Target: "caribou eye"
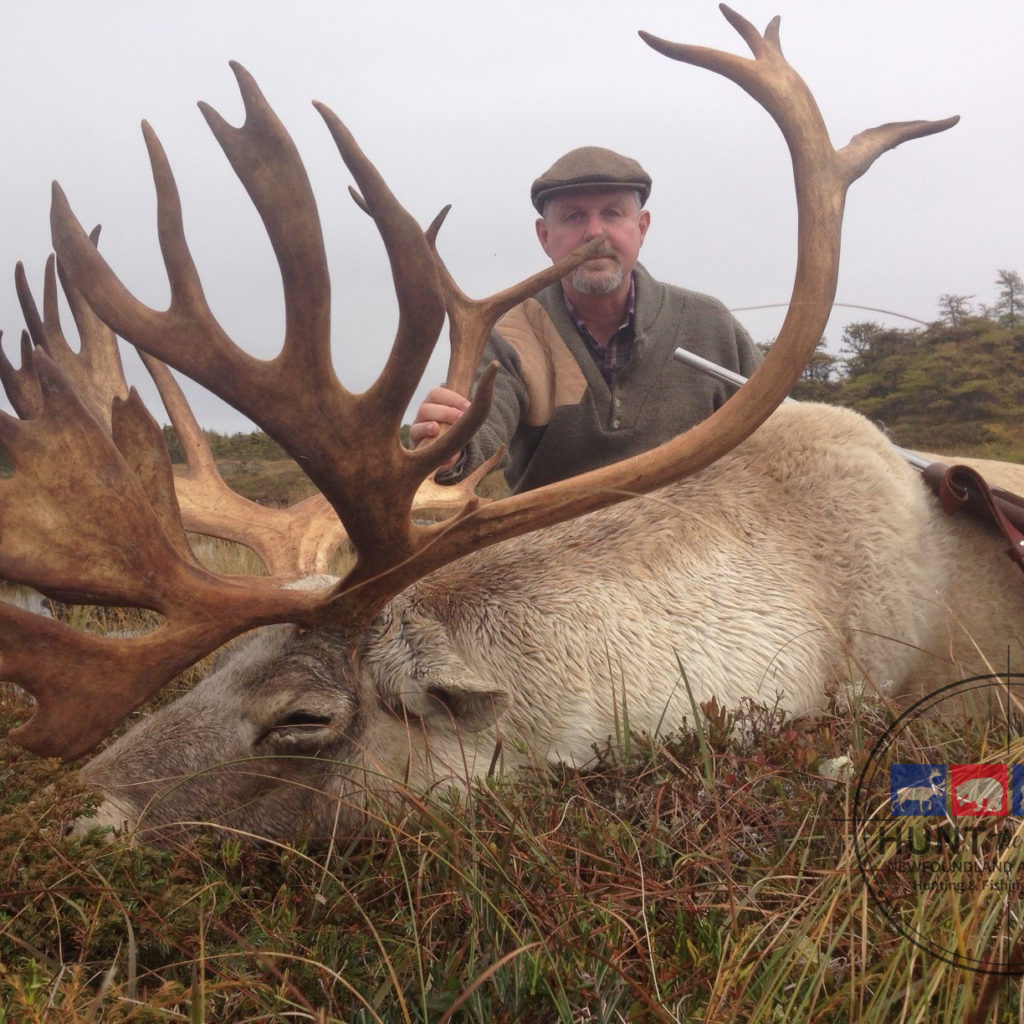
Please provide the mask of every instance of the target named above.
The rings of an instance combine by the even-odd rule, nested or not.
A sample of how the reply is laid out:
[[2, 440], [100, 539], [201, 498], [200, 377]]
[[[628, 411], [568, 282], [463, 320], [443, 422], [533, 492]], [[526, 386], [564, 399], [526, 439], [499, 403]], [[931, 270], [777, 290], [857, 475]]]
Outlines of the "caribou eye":
[[331, 720], [329, 717], [300, 710], [292, 713], [273, 725], [270, 731], [287, 730], [318, 729], [330, 724]]
[[255, 741], [256, 748], [267, 744], [275, 749], [285, 749], [293, 751], [313, 743], [317, 748], [321, 747], [330, 735], [326, 731], [333, 721], [332, 717], [303, 710], [298, 710], [283, 717], [265, 730]]

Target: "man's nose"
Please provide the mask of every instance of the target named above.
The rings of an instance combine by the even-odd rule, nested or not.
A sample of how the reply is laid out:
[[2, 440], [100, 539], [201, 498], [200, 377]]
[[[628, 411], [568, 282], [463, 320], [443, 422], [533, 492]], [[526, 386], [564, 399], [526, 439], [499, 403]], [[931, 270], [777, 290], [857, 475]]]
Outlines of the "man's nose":
[[588, 241], [598, 236], [605, 230], [599, 214], [595, 213], [587, 218], [585, 229], [585, 241]]

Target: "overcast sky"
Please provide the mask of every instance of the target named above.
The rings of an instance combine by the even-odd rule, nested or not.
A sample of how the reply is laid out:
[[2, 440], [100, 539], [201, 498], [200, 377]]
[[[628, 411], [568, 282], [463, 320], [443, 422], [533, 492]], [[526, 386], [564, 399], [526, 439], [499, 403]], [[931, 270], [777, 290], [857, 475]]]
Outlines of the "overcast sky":
[[[228, 61], [236, 58], [251, 71], [299, 145], [317, 193], [331, 261], [335, 361], [351, 390], [366, 388], [394, 337], [394, 301], [383, 251], [369, 222], [347, 198], [348, 174], [311, 100], [322, 100], [344, 119], [407, 208], [425, 225], [446, 202], [455, 205], [440, 239], [444, 257], [468, 294], [490, 294], [546, 262], [535, 240], [528, 184], [562, 153], [581, 144], [601, 144], [637, 157], [653, 176], [652, 227], [641, 259], [657, 277], [721, 297], [760, 342], [774, 338], [784, 311], [745, 308], [786, 301], [793, 276], [795, 216], [787, 151], [772, 120], [733, 83], [655, 54], [637, 38], [636, 31], [746, 53], [746, 48], [710, 0], [593, 0], [585, 4], [560, 2], [280, 0], [143, 2], [119, 0], [0, 0], [0, 137], [4, 185], [0, 198], [0, 324], [8, 354], [15, 355], [23, 320], [12, 288], [14, 263], [23, 259], [38, 295], [49, 244], [48, 211], [51, 179], [59, 180], [84, 225], [103, 224], [103, 251], [131, 289], [150, 306], [164, 306], [168, 288], [156, 244], [153, 188], [138, 123], [149, 119], [167, 150], [183, 196], [187, 234], [214, 312], [240, 345], [267, 358], [280, 346], [283, 317], [279, 278], [261, 224], [194, 104], [205, 99], [236, 124], [242, 108]], [[736, 0], [736, 8], [761, 28], [781, 13], [783, 50], [815, 93], [836, 144], [882, 121], [962, 115], [960, 126], [885, 154], [849, 194], [838, 301], [935, 320], [940, 293], [958, 293], [993, 302], [997, 268], [1024, 271], [1022, 155], [1024, 4], [1011, 0]], [[224, 431], [251, 429], [239, 415], [192, 390], [202, 425]], [[909, 327], [914, 323], [883, 314], [836, 308], [826, 334], [834, 348], [847, 321], [868, 319]], [[438, 356], [425, 385], [441, 382], [446, 358]]]

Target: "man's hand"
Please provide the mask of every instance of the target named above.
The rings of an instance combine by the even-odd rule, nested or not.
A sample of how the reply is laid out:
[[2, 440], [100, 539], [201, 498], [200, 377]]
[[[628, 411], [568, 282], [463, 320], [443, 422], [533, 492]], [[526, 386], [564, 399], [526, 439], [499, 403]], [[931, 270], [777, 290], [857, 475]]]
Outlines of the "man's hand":
[[[443, 427], [453, 425], [470, 406], [469, 400], [442, 385], [430, 391], [419, 408], [415, 419], [410, 428], [410, 439], [414, 448], [430, 441], [441, 433]], [[451, 468], [457, 460], [457, 454], [446, 464], [440, 468], [444, 470]]]

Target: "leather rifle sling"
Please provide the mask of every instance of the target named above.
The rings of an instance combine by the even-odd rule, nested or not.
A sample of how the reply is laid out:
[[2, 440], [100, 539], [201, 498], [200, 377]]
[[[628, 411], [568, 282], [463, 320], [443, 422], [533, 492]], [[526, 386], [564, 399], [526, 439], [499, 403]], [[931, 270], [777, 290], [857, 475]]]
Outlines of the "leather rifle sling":
[[964, 508], [992, 522], [1000, 531], [1008, 543], [1007, 554], [1024, 572], [1024, 498], [1000, 488], [991, 488], [979, 472], [967, 466], [959, 465], [950, 467], [940, 463], [932, 463], [923, 472], [924, 478], [938, 496], [945, 512], [951, 515]]

